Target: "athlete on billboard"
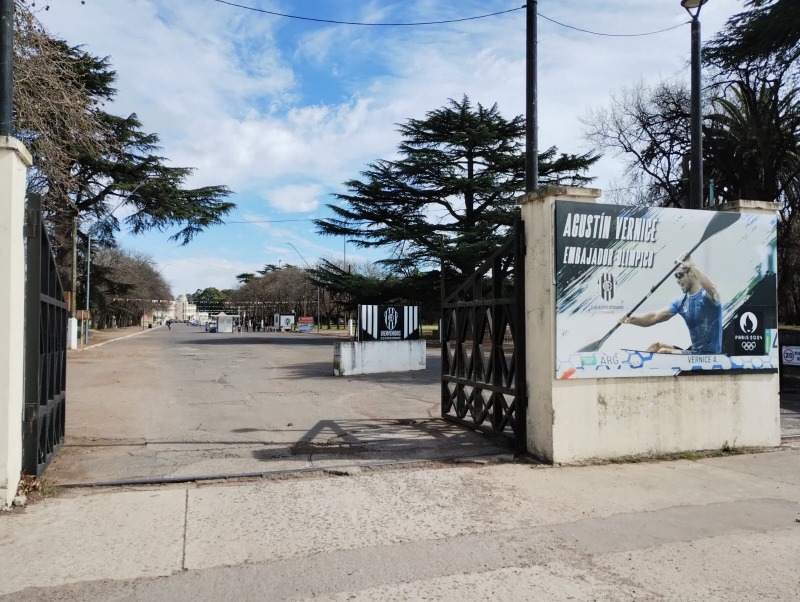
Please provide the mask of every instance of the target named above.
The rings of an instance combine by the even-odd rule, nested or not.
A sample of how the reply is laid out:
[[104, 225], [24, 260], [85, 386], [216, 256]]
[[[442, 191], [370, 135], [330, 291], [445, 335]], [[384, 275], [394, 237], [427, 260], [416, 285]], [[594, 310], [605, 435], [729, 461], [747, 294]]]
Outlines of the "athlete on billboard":
[[684, 295], [675, 300], [667, 307], [660, 310], [620, 318], [618, 323], [644, 327], [648, 327], [665, 321], [678, 314], [683, 318], [689, 331], [691, 342], [689, 349], [685, 350], [669, 343], [655, 342], [644, 351], [653, 353], [714, 354], [721, 353], [722, 341], [722, 305], [717, 287], [698, 267], [691, 259], [689, 254], [685, 253], [678, 260], [679, 267], [673, 274]]

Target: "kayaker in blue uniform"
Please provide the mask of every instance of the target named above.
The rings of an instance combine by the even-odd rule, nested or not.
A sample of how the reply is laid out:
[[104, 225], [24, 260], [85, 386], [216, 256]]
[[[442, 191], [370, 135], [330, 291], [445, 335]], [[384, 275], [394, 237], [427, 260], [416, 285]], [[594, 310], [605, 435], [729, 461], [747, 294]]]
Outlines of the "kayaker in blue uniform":
[[716, 354], [721, 353], [722, 341], [722, 308], [719, 292], [716, 286], [694, 263], [688, 254], [684, 254], [678, 259], [679, 267], [673, 274], [684, 295], [674, 300], [666, 309], [620, 318], [619, 323], [647, 327], [666, 321], [679, 313], [684, 320], [690, 333], [691, 345], [687, 350], [668, 343], [655, 342], [645, 350], [653, 353]]

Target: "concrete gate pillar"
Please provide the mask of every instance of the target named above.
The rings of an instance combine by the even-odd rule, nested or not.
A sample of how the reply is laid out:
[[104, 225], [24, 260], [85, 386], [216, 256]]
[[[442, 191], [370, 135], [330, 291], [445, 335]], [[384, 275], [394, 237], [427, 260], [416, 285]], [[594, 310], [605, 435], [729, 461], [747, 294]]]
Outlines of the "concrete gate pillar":
[[24, 232], [24, 211], [27, 168], [32, 164], [31, 156], [22, 144], [14, 138], [2, 136], [0, 140], [0, 504], [10, 505], [15, 496], [22, 465], [23, 375], [25, 266]]
[[[778, 446], [780, 442], [779, 378], [777, 373], [749, 372], [707, 372], [692, 375], [562, 379], [556, 378], [555, 200], [594, 203], [601, 190], [570, 187], [547, 187], [519, 198], [526, 236], [525, 275], [528, 409], [527, 414], [527, 448], [536, 456], [555, 463], [571, 463], [598, 458], [674, 453], [683, 451], [718, 449], [723, 446]], [[756, 207], [741, 202], [735, 206], [722, 208], [749, 212]]]

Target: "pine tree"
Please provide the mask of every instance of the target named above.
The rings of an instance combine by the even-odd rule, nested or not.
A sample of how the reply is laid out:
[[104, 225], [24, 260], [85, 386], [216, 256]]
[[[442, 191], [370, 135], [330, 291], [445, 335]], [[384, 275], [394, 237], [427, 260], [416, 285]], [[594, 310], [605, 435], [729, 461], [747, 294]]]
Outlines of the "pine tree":
[[[406, 290], [406, 297], [438, 299], [435, 271], [443, 260], [451, 277], [459, 279], [470, 273], [501, 244], [519, 213], [515, 200], [524, 190], [524, 143], [525, 123], [522, 115], [506, 120], [495, 105], [487, 109], [478, 103], [475, 107], [465, 95], [460, 102], [451, 99], [444, 107], [428, 112], [424, 119], [411, 119], [398, 126], [402, 139], [397, 160], [379, 160], [368, 165], [361, 178], [344, 183], [349, 192], [335, 195], [339, 203], [327, 205], [337, 217], [315, 221], [319, 232], [324, 235], [344, 236], [358, 247], [385, 249], [390, 255], [381, 261], [393, 278], [382, 283], [367, 283], [327, 263], [313, 274], [322, 285], [339, 288], [351, 285], [353, 296], [367, 289], [377, 299]], [[582, 175], [600, 157], [592, 155], [557, 155], [556, 147], [540, 154], [540, 183], [585, 184], [592, 179]], [[425, 286], [425, 291], [411, 291], [410, 282]]]

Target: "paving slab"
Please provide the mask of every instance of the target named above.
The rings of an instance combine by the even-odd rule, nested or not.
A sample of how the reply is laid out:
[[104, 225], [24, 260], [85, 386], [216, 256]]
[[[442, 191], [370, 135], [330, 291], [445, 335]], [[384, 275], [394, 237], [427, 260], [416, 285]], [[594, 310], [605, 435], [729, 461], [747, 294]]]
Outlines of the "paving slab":
[[45, 586], [100, 579], [122, 579], [145, 576], [168, 575], [182, 569], [186, 492], [179, 490], [119, 491], [111, 493], [47, 499], [22, 510], [0, 514], [0, 594], [14, 592], [32, 585]]
[[[365, 472], [347, 476], [216, 484], [165, 489], [74, 491], [64, 497], [45, 500], [23, 512], [0, 515], [0, 554], [4, 588], [8, 600], [71, 599], [91, 600], [348, 599], [483, 599], [494, 590], [501, 598], [629, 600], [697, 600], [798, 599], [798, 582], [795, 569], [800, 535], [800, 487], [773, 474], [779, 457], [789, 474], [798, 468], [800, 449], [777, 453], [688, 461], [578, 467], [533, 467], [526, 465], [489, 465]], [[63, 549], [81, 550], [80, 556], [63, 554]]]

